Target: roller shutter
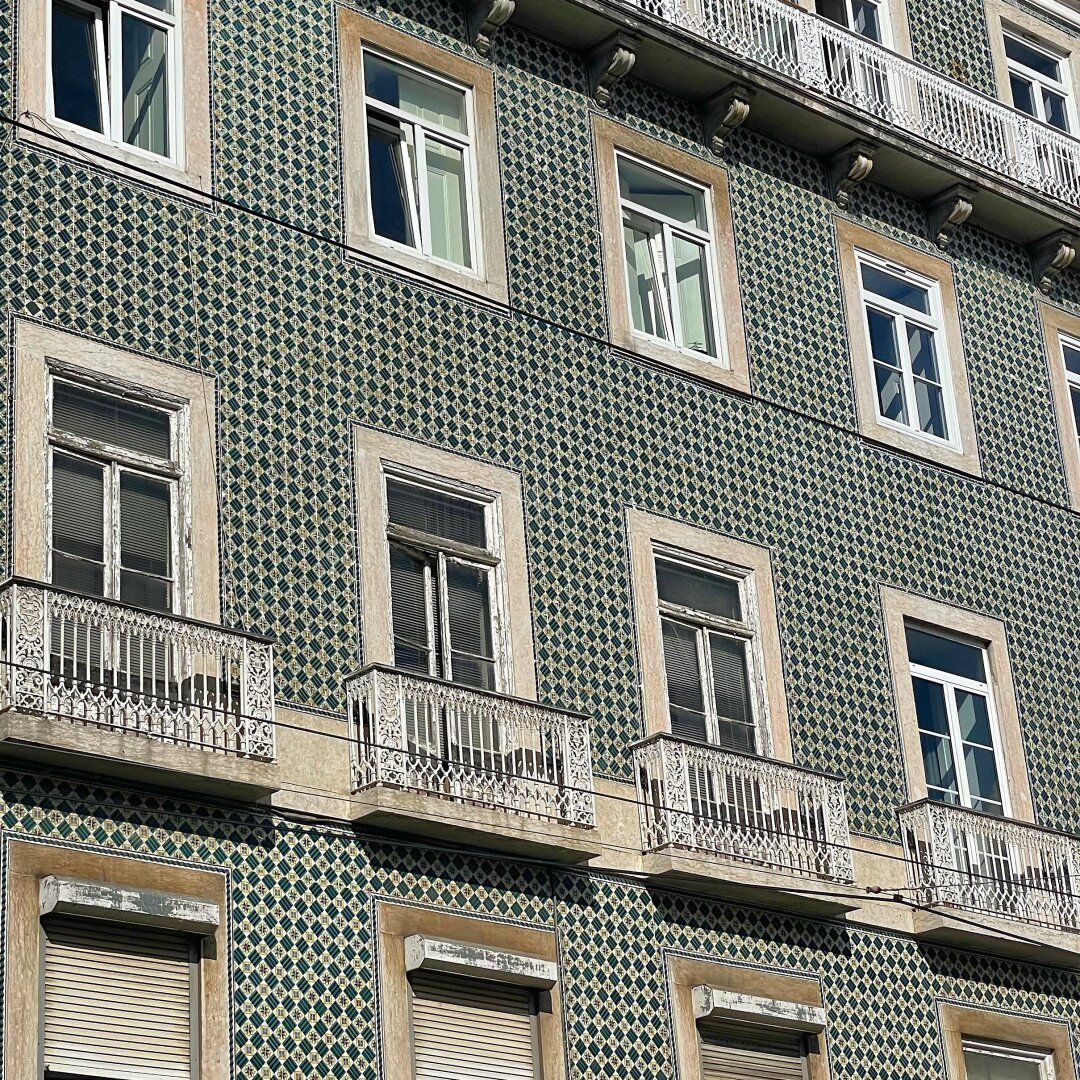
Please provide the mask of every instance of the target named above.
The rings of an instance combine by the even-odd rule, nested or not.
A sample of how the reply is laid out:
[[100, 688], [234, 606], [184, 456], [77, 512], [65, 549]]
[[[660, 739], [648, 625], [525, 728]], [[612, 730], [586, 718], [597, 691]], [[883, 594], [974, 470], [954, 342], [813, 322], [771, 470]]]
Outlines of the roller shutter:
[[787, 1032], [738, 1024], [704, 1024], [700, 1028], [701, 1040], [702, 1080], [806, 1080], [804, 1039]]
[[527, 990], [474, 979], [418, 973], [412, 977], [412, 1015], [416, 1080], [534, 1080], [536, 1076], [533, 995]]
[[194, 956], [190, 937], [136, 926], [121, 926], [89, 919], [55, 919], [45, 924], [44, 1064], [47, 1072], [124, 1080], [190, 1080], [192, 1076], [192, 980]]

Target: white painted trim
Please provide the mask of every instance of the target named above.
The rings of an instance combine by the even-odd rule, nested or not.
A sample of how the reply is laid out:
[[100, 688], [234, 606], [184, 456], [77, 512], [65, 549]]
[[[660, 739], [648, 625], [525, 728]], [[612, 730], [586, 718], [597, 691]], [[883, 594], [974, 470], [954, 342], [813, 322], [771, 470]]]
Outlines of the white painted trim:
[[507, 984], [549, 991], [558, 981], [557, 963], [522, 953], [412, 934], [404, 939], [405, 972], [422, 970], [461, 976], [484, 978]]

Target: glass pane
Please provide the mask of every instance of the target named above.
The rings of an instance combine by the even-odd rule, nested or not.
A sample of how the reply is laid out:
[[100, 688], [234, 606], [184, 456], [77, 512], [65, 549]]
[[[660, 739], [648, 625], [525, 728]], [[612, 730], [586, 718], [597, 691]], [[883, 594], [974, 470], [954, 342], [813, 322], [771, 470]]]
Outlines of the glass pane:
[[391, 523], [478, 548], [486, 548], [486, 514], [484, 505], [441, 492], [419, 487], [392, 478], [387, 480], [388, 519]]
[[913, 374], [917, 377], [940, 383], [936, 353], [935, 336], [932, 331], [908, 322], [907, 327], [908, 343], [912, 364]]
[[619, 184], [621, 196], [644, 208], [649, 209], [673, 221], [707, 230], [707, 221], [703, 195], [701, 191], [646, 167], [620, 157], [618, 161]]
[[1058, 59], [1042, 51], [1032, 47], [1020, 40], [1005, 34], [1004, 41], [1006, 54], [1008, 58], [1046, 77], [1060, 82], [1060, 64]]
[[677, 286], [681, 339], [680, 344], [685, 348], [711, 355], [716, 355], [712, 332], [707, 265], [704, 246], [674, 235], [673, 240], [673, 253]]
[[406, 146], [404, 132], [387, 130], [383, 124], [369, 123], [367, 128], [369, 180], [374, 229], [377, 235], [413, 247], [417, 246], [413, 221], [414, 209], [411, 196], [412, 184], [407, 181], [406, 170], [411, 170], [411, 157]]
[[964, 749], [965, 771], [972, 798], [972, 807], [987, 812], [1001, 812], [1001, 791], [997, 767], [993, 750], [965, 745]]
[[101, 465], [57, 453], [53, 457], [52, 498], [52, 582], [60, 587], [100, 595], [104, 594], [104, 471]]
[[871, 345], [871, 353], [875, 360], [896, 368], [901, 366], [895, 325], [896, 321], [893, 316], [873, 308], [867, 307], [866, 312]]
[[97, 596], [104, 596], [104, 565], [99, 562], [91, 562], [66, 556], [54, 549], [51, 561], [51, 582], [59, 588], [72, 590]]
[[171, 516], [171, 487], [168, 483], [125, 471], [120, 477], [120, 518], [121, 564], [122, 568], [163, 577], [171, 576], [172, 533]]
[[878, 6], [870, 0], [852, 0], [853, 28], [857, 33], [876, 42], [882, 43], [882, 37]]
[[918, 723], [921, 730], [947, 737], [949, 732], [944, 687], [940, 684], [913, 676], [912, 681]]
[[751, 706], [745, 642], [717, 634], [709, 634], [709, 645], [713, 679], [713, 688], [719, 728], [719, 744], [727, 748], [752, 752], [756, 750], [755, 730]]
[[920, 430], [937, 438], [947, 439], [948, 435], [943, 392], [940, 386], [917, 379], [914, 384], [919, 426]]
[[74, 8], [57, 0], [53, 5], [51, 30], [52, 36], [52, 73], [54, 113], [58, 118], [99, 133], [103, 132], [99, 83], [97, 33], [100, 29], [92, 13]]
[[1067, 371], [1080, 375], [1080, 347], [1075, 346], [1066, 342], [1062, 342], [1062, 348], [1064, 361]]
[[122, 106], [123, 112], [122, 129], [124, 142], [162, 156], [170, 155], [169, 134], [168, 32], [124, 13], [122, 17]]
[[874, 368], [877, 387], [879, 412], [881, 416], [904, 424], [908, 423], [907, 409], [904, 394], [903, 378], [900, 372], [890, 367], [875, 363]]
[[909, 626], [905, 631], [910, 663], [953, 674], [978, 682], [986, 682], [982, 648]]
[[861, 269], [863, 285], [867, 291], [891, 300], [897, 303], [926, 314], [930, 312], [929, 292], [926, 288], [899, 276], [889, 273], [874, 266], [864, 263]]
[[672, 733], [682, 737], [703, 740], [707, 738], [702, 682], [697, 652], [697, 633], [693, 628], [665, 619], [662, 625], [671, 727]]
[[487, 571], [449, 561], [446, 570], [447, 614], [452, 655], [452, 673], [454, 681], [489, 689], [496, 690], [489, 575]]
[[1043, 96], [1044, 112], [1045, 119], [1047, 123], [1063, 131], [1069, 131], [1068, 115], [1065, 97], [1058, 93], [1044, 88], [1042, 92]]
[[1009, 76], [1014, 107], [1026, 114], [1032, 116], [1037, 116], [1033, 82], [1014, 73]]
[[690, 609], [741, 622], [742, 616], [739, 582], [729, 577], [659, 558], [655, 561], [658, 595], [660, 599]]
[[993, 1052], [965, 1048], [964, 1053], [965, 1071], [967, 1080], [1042, 1080], [1044, 1075], [1041, 1063], [1037, 1060], [1026, 1059], [1017, 1055], [1006, 1056], [1006, 1052]]
[[957, 690], [956, 701], [961, 737], [967, 742], [988, 747], [993, 746], [987, 698], [983, 695]]
[[1080, 388], [1070, 387], [1070, 394], [1074, 421], [1078, 435], [1080, 435]]
[[396, 107], [410, 115], [456, 132], [465, 133], [467, 129], [466, 96], [464, 92], [432, 79], [427, 79], [400, 66], [369, 53], [363, 55], [366, 94], [370, 97]]
[[951, 746], [948, 739], [921, 732], [920, 737], [921, 751], [923, 760], [925, 780], [932, 798], [952, 803], [959, 803], [959, 791]]
[[133, 606], [158, 611], [171, 611], [171, 582], [157, 577], [121, 570], [120, 599]]
[[624, 244], [629, 298], [634, 327], [640, 331], [658, 337], [666, 337], [665, 322], [662, 312], [658, 276], [654, 261], [651, 234], [630, 224], [624, 218]]
[[391, 609], [394, 640], [395, 666], [409, 671], [430, 674], [431, 644], [429, 637], [425, 584], [424, 561], [398, 547], [390, 546]]
[[169, 414], [120, 398], [61, 381], [55, 381], [53, 391], [52, 423], [57, 429], [98, 442], [167, 460], [171, 458], [171, 426]]
[[430, 253], [435, 257], [464, 266], [472, 266], [469, 230], [468, 192], [464, 155], [462, 151], [429, 139], [426, 145], [430, 232]]

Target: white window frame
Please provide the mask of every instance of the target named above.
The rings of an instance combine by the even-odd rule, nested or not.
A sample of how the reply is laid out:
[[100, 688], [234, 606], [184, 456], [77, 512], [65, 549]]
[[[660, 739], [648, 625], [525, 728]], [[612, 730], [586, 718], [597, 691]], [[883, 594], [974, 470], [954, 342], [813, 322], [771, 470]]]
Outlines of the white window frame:
[[[429, 665], [429, 677], [452, 681], [451, 641], [448, 624], [449, 611], [446, 599], [446, 563], [454, 562], [485, 571], [489, 574], [496, 692], [506, 694], [513, 685], [507, 599], [506, 562], [499, 495], [460, 481], [440, 477], [401, 465], [383, 462], [381, 470], [384, 532], [388, 558], [394, 543], [409, 544], [437, 553], [439, 568], [439, 581], [434, 583], [429, 567], [425, 567], [425, 602], [429, 639], [434, 644], [435, 587], [439, 589], [440, 639], [447, 655], [443, 657], [445, 672], [440, 678], [434, 670], [434, 650]], [[475, 503], [484, 506], [487, 548], [479, 549], [431, 534], [416, 532], [390, 522], [387, 489], [390, 480]], [[389, 641], [394, 646], [392, 586], [387, 613]]]
[[[46, 556], [44, 564], [48, 582], [52, 580], [53, 473], [55, 453], [102, 465], [105, 473], [105, 500], [103, 521], [105, 545], [104, 598], [119, 600], [121, 564], [119, 517], [120, 474], [126, 472], [147, 476], [170, 485], [170, 526], [172, 550], [171, 614], [185, 616], [192, 610], [192, 584], [189, 522], [190, 518], [190, 482], [189, 449], [186, 443], [187, 404], [163, 394], [151, 395], [137, 389], [88, 377], [84, 370], [49, 360], [46, 375], [46, 431], [47, 437], [45, 531]], [[54, 388], [58, 382], [122, 400], [131, 400], [143, 407], [167, 414], [169, 419], [171, 456], [168, 461], [109, 444], [100, 443], [57, 428], [53, 422]]]
[[[878, 21], [882, 31], [882, 40], [875, 43], [889, 49], [893, 49], [893, 32], [891, 16], [891, 5], [889, 0], [868, 0], [877, 11]], [[843, 0], [847, 28], [854, 33], [858, 33], [855, 28], [854, 0]], [[871, 37], [865, 40], [874, 41]]]
[[[473, 88], [379, 48], [364, 44], [361, 50], [360, 79], [363, 90], [362, 107], [365, 141], [368, 125], [372, 122], [389, 133], [395, 129], [384, 118], [390, 118], [412, 132], [412, 138], [402, 140], [403, 152], [412, 159], [403, 178], [407, 194], [417, 201], [407, 208], [417, 245], [404, 244], [371, 230], [374, 239], [395, 249], [422, 256], [435, 264], [476, 277], [482, 277], [484, 273], [482, 245], [479, 234], [478, 174], [476, 164], [476, 140], [477, 124]], [[431, 251], [431, 232], [426, 169], [426, 140], [429, 135], [437, 142], [449, 144], [462, 152], [466, 187], [467, 231], [471, 263], [460, 264], [434, 256]], [[467, 130], [463, 133], [451, 130], [368, 96], [366, 90], [365, 62], [369, 55], [406, 70], [420, 80], [441, 85], [463, 94]], [[367, 210], [370, 222], [374, 223], [374, 206], [369, 174]]]
[[[103, 132], [97, 132], [57, 117], [54, 108], [52, 36], [53, 6], [59, 0], [49, 0], [46, 21], [46, 75], [48, 120], [59, 127], [80, 132], [152, 161], [181, 163], [180, 134], [183, 128], [183, 85], [179, 75], [182, 68], [182, 32], [181, 25], [183, 0], [173, 0], [174, 11], [170, 13], [149, 7], [135, 0], [105, 0], [108, 13], [109, 51], [106, 59], [104, 22], [101, 7], [79, 0], [63, 0], [64, 4], [93, 16], [98, 74], [98, 92]], [[160, 155], [125, 141], [121, 134], [123, 130], [122, 61], [122, 17], [125, 13], [165, 31], [167, 44], [167, 115], [169, 155]]]
[[[650, 239], [650, 251], [665, 323], [670, 335], [666, 337], [647, 333], [633, 326], [633, 314], [629, 314], [631, 331], [634, 335], [678, 349], [681, 353], [727, 365], [725, 338], [718, 317], [721, 299], [717, 294], [715, 235], [716, 227], [712, 210], [712, 194], [708, 185], [672, 171], [621, 149], [615, 149], [615, 172], [621, 229], [627, 214], [646, 219], [660, 228]], [[707, 291], [706, 299], [708, 324], [712, 337], [714, 353], [703, 352], [689, 348], [677, 339], [681, 336], [681, 323], [677, 290], [668, 285], [676, 280], [673, 249], [673, 238], [679, 236], [703, 248]], [[621, 190], [620, 163], [624, 160], [683, 186], [693, 189], [700, 198], [707, 226], [707, 231], [674, 220], [624, 197]], [[632, 312], [631, 290], [628, 270], [623, 256], [623, 278], [629, 313]]]
[[1064, 99], [1068, 128], [1066, 133], [1074, 133], [1077, 129], [1075, 106], [1070, 69], [1069, 58], [1045, 43], [1020, 30], [1002, 25], [1002, 39], [1011, 39], [1053, 60], [1058, 66], [1062, 78], [1055, 80], [1024, 65], [1005, 54], [1008, 77], [1016, 76], [1032, 84], [1036, 113], [1033, 118], [1060, 131], [1046, 120], [1045, 103], [1039, 90], [1046, 88], [1058, 94]]
[[992, 1042], [981, 1039], [964, 1037], [962, 1041], [962, 1051], [966, 1059], [966, 1054], [969, 1050], [1004, 1059], [1038, 1064], [1040, 1068], [1040, 1080], [1055, 1080], [1054, 1055], [1052, 1051], [1033, 1049]]
[[[906, 433], [933, 445], [946, 446], [959, 452], [962, 448], [940, 287], [938, 281], [863, 249], [855, 248], [856, 274], [861, 306], [862, 333], [864, 338], [877, 421], [880, 425]], [[944, 439], [922, 430], [919, 424], [913, 367], [906, 333], [897, 332], [896, 336], [900, 359], [906, 409], [909, 422], [905, 424], [882, 415], [867, 310], [874, 307], [895, 319], [916, 323], [933, 334], [948, 439]], [[931, 310], [929, 314], [913, 309], [869, 291], [864, 287], [862, 270], [866, 265], [892, 276], [909, 282], [927, 291]]]
[[[654, 541], [652, 548], [654, 577], [657, 561], [663, 561], [737, 582], [743, 619], [739, 622], [660, 599], [657, 583], [658, 614], [662, 625], [664, 618], [694, 628], [709, 744], [719, 746], [719, 718], [716, 711], [711, 660], [707, 646], [707, 633], [712, 632], [747, 643], [746, 658], [750, 705], [759, 756], [771, 757], [773, 750], [760, 622], [753, 570], [714, 560]], [[664, 691], [670, 707], [670, 696], [666, 688], [666, 661], [660, 667], [665, 673]]]

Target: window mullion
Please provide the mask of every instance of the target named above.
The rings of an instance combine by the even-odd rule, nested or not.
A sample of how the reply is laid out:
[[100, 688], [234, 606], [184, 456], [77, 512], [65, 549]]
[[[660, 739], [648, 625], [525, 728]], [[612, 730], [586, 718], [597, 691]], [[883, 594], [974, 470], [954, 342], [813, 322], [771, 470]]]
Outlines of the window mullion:
[[716, 709], [714, 684], [710, 651], [707, 646], [709, 630], [699, 626], [696, 630], [696, 643], [698, 654], [698, 660], [702, 683], [702, 693], [705, 715], [707, 740], [711, 745], [718, 746], [720, 742], [719, 733], [719, 722]]
[[683, 347], [682, 335], [673, 248], [673, 232], [669, 224], [663, 223], [662, 227], [662, 247], [664, 262], [666, 282], [667, 305], [670, 321], [670, 340], [678, 346]]
[[431, 244], [430, 240], [431, 230], [427, 171], [426, 134], [422, 126], [416, 124], [413, 129], [415, 149], [415, 170], [420, 228], [421, 251], [427, 256], [431, 256]]
[[950, 742], [952, 746], [954, 769], [958, 793], [963, 807], [972, 808], [971, 794], [967, 779], [963, 749], [964, 745], [960, 730], [956, 698], [957, 687], [948, 681], [943, 683]]
[[435, 598], [430, 560], [425, 557], [423, 564], [424, 598], [427, 645], [427, 652], [428, 674], [432, 676], [439, 676], [438, 666], [441, 659], [437, 652], [438, 639], [435, 630], [435, 621], [437, 617]]
[[438, 592], [437, 615], [439, 620], [442, 649], [443, 677], [449, 681], [453, 681], [453, 672], [452, 653], [453, 647], [450, 634], [447, 575], [447, 556], [441, 551], [438, 556], [437, 588]]
[[897, 341], [900, 352], [904, 390], [907, 401], [908, 425], [910, 429], [917, 432], [921, 430], [918, 412], [918, 404], [915, 392], [915, 384], [909, 337], [907, 331], [906, 319], [901, 316], [895, 316], [898, 320], [897, 331]]
[[123, 68], [121, 7], [115, 0], [110, 0], [108, 12], [108, 24], [106, 31], [109, 36], [109, 53], [107, 58], [110, 137], [113, 141], [123, 141], [123, 128], [122, 115], [123, 107], [122, 84]]

